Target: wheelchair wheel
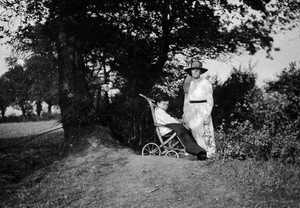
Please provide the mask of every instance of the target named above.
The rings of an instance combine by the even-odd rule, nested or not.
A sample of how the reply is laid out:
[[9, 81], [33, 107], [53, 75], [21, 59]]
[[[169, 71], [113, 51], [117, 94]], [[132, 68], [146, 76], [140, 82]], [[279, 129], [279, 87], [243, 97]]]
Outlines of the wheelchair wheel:
[[151, 155], [154, 156], [160, 156], [161, 154], [161, 150], [159, 146], [157, 144], [153, 143], [149, 143], [145, 145], [142, 150], [142, 155], [145, 156]]
[[176, 158], [178, 159], [179, 158], [179, 154], [175, 151], [173, 150], [171, 150], [167, 152], [166, 151], [165, 156]]

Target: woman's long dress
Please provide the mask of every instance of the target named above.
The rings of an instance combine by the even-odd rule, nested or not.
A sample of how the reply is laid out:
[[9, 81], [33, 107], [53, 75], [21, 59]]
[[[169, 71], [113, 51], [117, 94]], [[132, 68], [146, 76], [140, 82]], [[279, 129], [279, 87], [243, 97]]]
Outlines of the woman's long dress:
[[[213, 92], [212, 85], [207, 79], [203, 78], [193, 79], [190, 84], [189, 90], [184, 102], [184, 113], [183, 118], [187, 126], [191, 129], [192, 133], [196, 140], [199, 146], [203, 148], [207, 151], [207, 157], [211, 157], [216, 151], [214, 136], [214, 130], [211, 117], [211, 114], [213, 106]], [[207, 102], [198, 102], [205, 100]]]

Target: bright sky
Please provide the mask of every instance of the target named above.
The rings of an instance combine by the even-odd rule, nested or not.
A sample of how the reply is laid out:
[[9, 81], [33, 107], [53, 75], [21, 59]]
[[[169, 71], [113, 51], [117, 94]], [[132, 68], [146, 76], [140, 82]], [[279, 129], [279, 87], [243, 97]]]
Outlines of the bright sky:
[[283, 34], [279, 34], [274, 36], [274, 42], [273, 46], [280, 49], [280, 51], [275, 51], [271, 52], [272, 59], [266, 58], [267, 55], [265, 51], [261, 51], [257, 52], [254, 56], [246, 55], [240, 56], [236, 56], [232, 57], [229, 61], [225, 62], [221, 62], [213, 60], [206, 61], [206, 66], [209, 70], [206, 74], [213, 75], [218, 75], [223, 82], [228, 76], [233, 67], [233, 66], [238, 68], [240, 65], [244, 68], [248, 69], [249, 61], [252, 65], [256, 64], [252, 71], [257, 74], [257, 85], [261, 86], [267, 81], [277, 79], [276, 75], [278, 75], [284, 68], [288, 68], [291, 62], [296, 62], [298, 67], [300, 67], [300, 27], [298, 27], [292, 31], [287, 31]]

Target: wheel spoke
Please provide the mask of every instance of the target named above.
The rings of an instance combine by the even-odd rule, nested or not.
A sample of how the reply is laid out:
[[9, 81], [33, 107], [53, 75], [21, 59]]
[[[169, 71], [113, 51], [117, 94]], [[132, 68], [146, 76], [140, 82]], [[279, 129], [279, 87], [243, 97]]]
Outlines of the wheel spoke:
[[156, 156], [156, 155], [160, 156], [161, 152], [161, 151], [158, 145], [154, 143], [149, 143], [145, 145], [142, 150], [142, 155], [146, 156], [147, 155], [151, 155]]
[[179, 158], [179, 156], [177, 152], [173, 150], [168, 151], [165, 155], [166, 156], [175, 158]]

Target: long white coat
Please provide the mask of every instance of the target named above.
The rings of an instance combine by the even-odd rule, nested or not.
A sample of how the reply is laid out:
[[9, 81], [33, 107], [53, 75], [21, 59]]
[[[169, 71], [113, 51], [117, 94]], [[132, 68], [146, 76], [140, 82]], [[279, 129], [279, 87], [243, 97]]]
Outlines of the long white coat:
[[[184, 110], [183, 119], [186, 124], [191, 130], [193, 135], [197, 142], [200, 147], [204, 148], [207, 152], [207, 157], [211, 157], [216, 151], [214, 135], [214, 130], [212, 122], [211, 114], [214, 103], [213, 100], [213, 91], [212, 84], [205, 78], [199, 77], [201, 78], [191, 80], [188, 92], [185, 97], [184, 106]], [[204, 100], [208, 101], [204, 103], [190, 103], [190, 101], [198, 101], [200, 100]]]

